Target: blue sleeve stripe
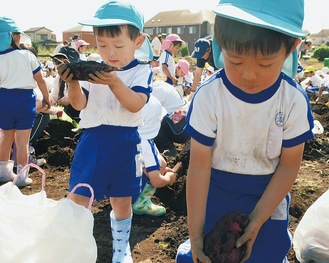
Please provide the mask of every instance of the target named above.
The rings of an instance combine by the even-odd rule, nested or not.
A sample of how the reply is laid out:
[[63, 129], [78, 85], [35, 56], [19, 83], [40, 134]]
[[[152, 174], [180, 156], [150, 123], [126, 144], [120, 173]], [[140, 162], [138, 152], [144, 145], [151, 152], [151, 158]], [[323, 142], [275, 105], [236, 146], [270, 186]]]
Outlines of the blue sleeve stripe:
[[205, 136], [202, 134], [198, 132], [188, 124], [185, 125], [184, 131], [194, 139], [200, 143], [206, 146], [210, 146], [210, 147], [214, 144], [215, 138], [210, 138], [212, 137]]

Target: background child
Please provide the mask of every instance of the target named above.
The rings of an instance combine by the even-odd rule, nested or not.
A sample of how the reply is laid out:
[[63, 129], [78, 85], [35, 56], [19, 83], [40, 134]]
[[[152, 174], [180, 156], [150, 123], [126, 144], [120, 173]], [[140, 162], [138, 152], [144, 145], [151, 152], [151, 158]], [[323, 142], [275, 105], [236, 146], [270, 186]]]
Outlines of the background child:
[[[4, 17], [0, 17], [0, 106], [1, 110], [0, 119], [0, 127], [3, 133], [3, 137], [0, 141], [0, 181], [4, 182], [13, 180], [15, 176], [13, 172], [13, 161], [9, 160], [14, 140], [17, 148], [17, 173], [20, 173], [23, 167], [28, 164], [28, 152], [30, 135], [36, 116], [36, 93], [32, 90], [38, 86], [42, 93], [43, 97], [43, 106], [46, 110], [50, 108], [49, 96], [47, 86], [42, 73], [42, 65], [35, 55], [30, 51], [25, 49], [23, 50], [19, 49], [21, 35], [21, 31], [14, 21], [10, 18]], [[28, 177], [28, 168], [24, 173], [17, 181], [17, 186], [25, 186], [32, 183], [32, 179]]]
[[165, 82], [166, 82], [172, 85], [177, 85], [177, 79], [175, 76], [175, 65], [174, 56], [177, 52], [181, 46], [183, 42], [179, 35], [175, 34], [170, 34], [163, 40], [161, 48], [163, 51], [160, 56], [159, 61], [159, 68], [160, 70], [159, 77], [164, 78]]
[[[83, 25], [93, 26], [98, 51], [104, 63], [122, 69], [115, 72], [98, 72], [89, 75], [90, 81], [72, 80], [73, 75], [65, 63], [58, 65], [58, 71], [62, 78], [69, 85], [68, 92], [69, 99], [72, 105], [76, 110], [80, 110], [80, 128], [84, 129], [79, 140], [72, 163], [70, 175], [70, 190], [77, 184], [82, 182], [90, 184], [93, 188], [97, 199], [103, 199], [105, 195], [110, 198], [112, 210], [110, 214], [113, 253], [112, 262], [132, 262], [129, 240], [132, 218], [132, 196], [139, 195], [142, 172], [142, 167], [140, 159], [140, 137], [138, 133], [138, 127], [142, 125], [142, 114], [141, 110], [147, 101], [151, 92], [152, 76], [152, 70], [150, 64], [139, 62], [135, 57], [137, 50], [145, 47], [150, 61], [152, 52], [150, 44], [142, 32], [144, 22], [143, 15], [127, 2], [110, 1], [100, 7], [93, 18], [79, 23]], [[89, 190], [80, 188], [75, 193], [72, 199], [77, 203], [87, 207], [90, 195]]]
[[152, 203], [151, 199], [154, 195], [157, 189], [174, 183], [176, 179], [176, 175], [174, 171], [168, 167], [166, 161], [159, 152], [153, 140], [157, 135], [159, 131], [162, 118], [166, 112], [159, 101], [155, 96], [151, 95], [149, 101], [142, 109], [144, 125], [138, 128], [141, 139], [141, 150], [144, 170], [143, 175], [142, 191], [136, 200], [133, 200], [133, 212], [136, 214], [145, 214], [153, 216], [163, 216], [166, 212], [166, 208], [160, 205], [156, 205]]
[[176, 262], [205, 262], [210, 263], [210, 259], [203, 253], [203, 238], [223, 216], [232, 211], [239, 211], [249, 214], [249, 223], [243, 234], [236, 242], [236, 247], [246, 246], [246, 252], [240, 262], [261, 263], [271, 263], [286, 262], [286, 255], [292, 243], [288, 229], [290, 189], [296, 179], [303, 153], [304, 143], [313, 137], [313, 120], [309, 102], [304, 90], [292, 78], [296, 72], [290, 78], [282, 72], [284, 62], [296, 48], [304, 34], [302, 29], [304, 4], [302, 0], [278, 1], [264, 0], [260, 2], [239, 0], [223, 0], [213, 9], [217, 15], [215, 21], [213, 47], [215, 64], [219, 66], [219, 55], [223, 55], [224, 67], [199, 87], [192, 100], [187, 117], [186, 132], [191, 135], [191, 148], [187, 182], [187, 195], [188, 225], [191, 251], [186, 254], [187, 242], [179, 247]]

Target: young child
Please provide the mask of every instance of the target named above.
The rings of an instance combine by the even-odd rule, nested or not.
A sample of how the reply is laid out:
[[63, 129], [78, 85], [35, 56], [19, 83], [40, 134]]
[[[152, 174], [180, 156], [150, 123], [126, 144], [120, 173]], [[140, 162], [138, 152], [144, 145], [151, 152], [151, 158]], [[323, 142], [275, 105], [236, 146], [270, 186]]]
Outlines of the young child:
[[164, 78], [165, 82], [166, 82], [172, 85], [177, 85], [177, 79], [175, 76], [175, 62], [173, 57], [177, 52], [181, 46], [183, 42], [179, 35], [175, 34], [169, 34], [162, 43], [161, 49], [163, 50], [163, 51], [160, 56], [159, 60], [160, 70], [159, 77]]
[[[312, 138], [313, 119], [310, 105], [304, 90], [292, 78], [297, 72], [291, 72], [291, 77], [282, 72], [285, 60], [296, 48], [304, 34], [302, 27], [304, 15], [304, 1], [300, 0], [283, 1], [279, 0], [274, 2], [270, 0], [253, 1], [237, 0], [221, 0], [214, 10], [216, 14], [213, 45], [214, 53], [223, 55], [224, 69], [220, 70], [200, 86], [194, 96], [189, 109], [185, 131], [191, 135], [190, 161], [187, 178], [187, 192], [188, 226], [190, 239], [179, 247], [176, 262], [205, 262], [210, 263], [210, 259], [203, 252], [204, 235], [210, 232], [220, 218], [230, 212], [239, 211], [249, 214], [249, 225], [244, 229], [244, 233], [236, 242], [236, 248], [246, 245], [246, 252], [240, 262], [261, 263], [276, 263], [287, 262], [286, 256], [291, 246], [291, 238], [288, 230], [290, 189], [296, 178], [303, 155], [304, 143]], [[219, 56], [214, 56], [218, 68]]]
[[[15, 140], [17, 151], [17, 175], [28, 163], [28, 152], [30, 135], [36, 116], [36, 95], [33, 89], [37, 87], [41, 90], [43, 97], [43, 106], [46, 110], [50, 108], [49, 95], [46, 83], [42, 73], [42, 65], [35, 55], [29, 50], [19, 48], [21, 35], [20, 29], [12, 19], [7, 17], [0, 17], [0, 105], [1, 109], [0, 120], [0, 129], [2, 129], [3, 137], [0, 141], [0, 182], [6, 182], [14, 179], [13, 167], [14, 161], [9, 160], [11, 149]], [[28, 169], [24, 169], [24, 174], [19, 177], [16, 185], [20, 187], [32, 184], [32, 179], [28, 177]]]
[[322, 79], [319, 75], [316, 74], [316, 71], [314, 67], [313, 66], [309, 66], [304, 70], [304, 74], [305, 74], [308, 81], [304, 83], [307, 94], [311, 97], [317, 92], [318, 92], [321, 85]]
[[[76, 110], [80, 110], [80, 128], [84, 129], [79, 140], [72, 163], [70, 175], [70, 190], [77, 184], [82, 182], [90, 184], [93, 188], [97, 199], [104, 199], [104, 195], [110, 198], [112, 210], [110, 214], [113, 253], [112, 262], [132, 262], [131, 252], [129, 242], [132, 218], [132, 196], [138, 195], [140, 191], [142, 168], [140, 153], [140, 145], [141, 139], [138, 132], [138, 127], [142, 125], [142, 109], [148, 99], [152, 89], [152, 70], [150, 64], [139, 62], [135, 57], [136, 51], [146, 45], [149, 59], [152, 52], [150, 44], [142, 32], [144, 21], [142, 14], [127, 2], [109, 1], [99, 8], [92, 19], [78, 22], [83, 25], [93, 26], [98, 51], [104, 63], [122, 70], [109, 72], [101, 71], [94, 74], [89, 74], [90, 81], [84, 81], [72, 80], [73, 75], [65, 63], [60, 64], [57, 69], [62, 78], [69, 85], [68, 92], [69, 99], [72, 105]], [[79, 188], [75, 193], [72, 199], [77, 203], [88, 207], [90, 194], [88, 189]]]
[[175, 67], [175, 75], [177, 79], [177, 86], [175, 86], [176, 89], [182, 98], [183, 97], [185, 96], [185, 91], [189, 89], [192, 81], [190, 75], [190, 65], [188, 61], [184, 59], [180, 59], [177, 63]]
[[143, 175], [143, 181], [142, 186], [143, 190], [140, 194], [137, 199], [133, 200], [133, 212], [136, 214], [145, 214], [153, 216], [161, 216], [166, 213], [166, 209], [164, 206], [153, 204], [151, 200], [155, 193], [157, 188], [161, 188], [174, 183], [176, 179], [176, 175], [174, 171], [168, 167], [166, 161], [159, 152], [153, 140], [157, 135], [160, 129], [161, 121], [163, 116], [166, 112], [159, 101], [155, 96], [151, 95], [149, 100], [142, 110], [144, 124], [138, 130], [141, 137], [141, 150], [144, 170]]

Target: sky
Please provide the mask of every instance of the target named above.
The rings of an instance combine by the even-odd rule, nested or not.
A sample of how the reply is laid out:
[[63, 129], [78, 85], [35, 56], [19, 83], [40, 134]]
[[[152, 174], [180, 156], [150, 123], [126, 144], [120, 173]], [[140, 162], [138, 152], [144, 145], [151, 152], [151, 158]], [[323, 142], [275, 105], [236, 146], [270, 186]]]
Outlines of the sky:
[[[15, 4], [2, 5], [1, 9], [0, 16], [6, 16], [12, 18], [23, 31], [33, 27], [45, 27], [54, 32], [57, 36], [57, 41], [62, 40], [62, 32], [79, 25], [77, 21], [88, 19], [93, 17], [98, 8], [109, 0], [78, 0], [58, 0], [52, 1], [30, 0], [28, 1], [15, 1]], [[133, 0], [129, 0], [134, 6], [143, 13], [145, 22], [158, 13], [164, 11], [188, 9], [195, 12], [206, 9], [211, 10], [220, 0]], [[317, 33], [323, 29], [329, 29], [329, 20], [328, 16], [329, 4], [329, 0], [305, 0], [305, 15], [303, 29], [307, 30], [311, 33]]]

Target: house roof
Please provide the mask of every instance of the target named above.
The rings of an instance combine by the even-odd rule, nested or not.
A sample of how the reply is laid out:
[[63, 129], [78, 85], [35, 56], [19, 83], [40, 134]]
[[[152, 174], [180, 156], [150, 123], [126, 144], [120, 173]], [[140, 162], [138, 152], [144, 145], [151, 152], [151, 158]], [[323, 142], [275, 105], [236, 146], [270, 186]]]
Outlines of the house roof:
[[312, 37], [316, 37], [329, 36], [329, 29], [322, 29], [319, 33], [313, 34], [311, 34]]
[[92, 26], [88, 26], [78, 25], [78, 26], [71, 28], [67, 30], [63, 31], [63, 33], [78, 32], [93, 32], [93, 30]]
[[168, 11], [160, 12], [147, 21], [145, 22], [144, 27], [154, 27], [169, 26], [190, 25], [201, 24], [205, 21], [207, 21], [211, 23], [213, 23], [215, 19], [215, 14], [213, 11], [209, 10], [203, 10], [196, 13], [194, 13], [187, 9], [182, 10]]
[[45, 27], [34, 27], [26, 30], [24, 30], [24, 33], [27, 33], [32, 32], [30, 33], [36, 32], [42, 29], [45, 29], [51, 32], [53, 32], [53, 31]]

